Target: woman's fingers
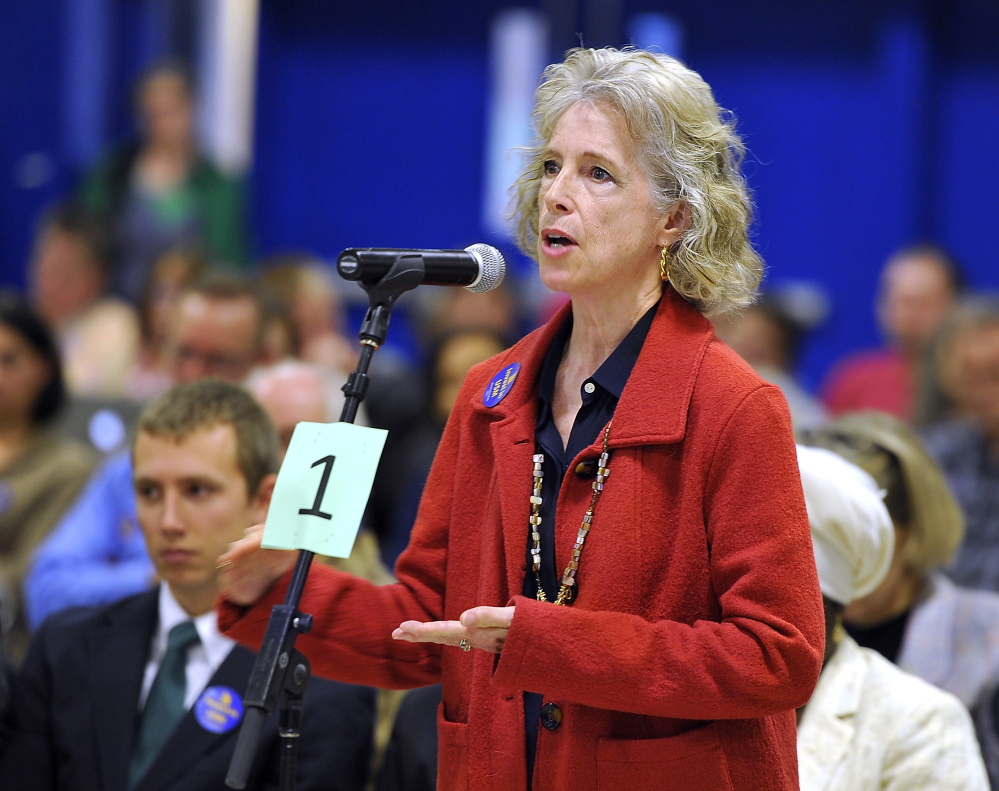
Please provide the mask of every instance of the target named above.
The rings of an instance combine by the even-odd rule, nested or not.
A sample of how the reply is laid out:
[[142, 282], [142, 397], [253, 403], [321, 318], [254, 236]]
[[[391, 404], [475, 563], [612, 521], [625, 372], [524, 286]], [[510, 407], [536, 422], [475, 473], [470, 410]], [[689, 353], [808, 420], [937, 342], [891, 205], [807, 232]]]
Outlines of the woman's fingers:
[[391, 635], [394, 639], [412, 642], [432, 642], [461, 648], [468, 647], [495, 653], [500, 652], [505, 642], [509, 626], [512, 621], [514, 607], [477, 607], [462, 614], [460, 621], [444, 621], [430, 622], [408, 621], [402, 623]]
[[263, 525], [255, 525], [248, 528], [244, 537], [231, 544], [228, 551], [219, 558], [217, 566], [219, 572], [217, 583], [220, 593], [233, 604], [246, 606], [254, 603], [284, 574], [294, 565], [297, 552], [291, 551], [261, 549]]
[[480, 606], [465, 611], [460, 617], [460, 623], [467, 628], [476, 627], [480, 628], [497, 627], [508, 629], [512, 623], [515, 607], [511, 606], [502, 607]]

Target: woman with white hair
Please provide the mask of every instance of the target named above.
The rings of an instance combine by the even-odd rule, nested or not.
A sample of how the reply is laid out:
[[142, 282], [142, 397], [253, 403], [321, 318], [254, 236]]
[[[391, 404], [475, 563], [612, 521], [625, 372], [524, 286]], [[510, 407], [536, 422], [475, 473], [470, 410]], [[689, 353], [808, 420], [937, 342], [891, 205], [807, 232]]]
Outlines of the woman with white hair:
[[[613, 788], [683, 791], [797, 791], [794, 709], [807, 701], [819, 672], [823, 640], [821, 604], [784, 397], [715, 338], [705, 314], [751, 302], [762, 266], [747, 238], [750, 200], [738, 168], [742, 144], [703, 80], [674, 59], [637, 50], [578, 50], [545, 71], [534, 114], [539, 137], [516, 188], [516, 217], [522, 249], [537, 260], [544, 283], [572, 300], [551, 322], [505, 352], [471, 369], [449, 417], [406, 551], [396, 565], [397, 584], [380, 588], [319, 568], [303, 591], [302, 608], [317, 617], [312, 631], [299, 639], [317, 672], [360, 683], [401, 687], [443, 682], [439, 719], [439, 789], [582, 791]], [[258, 529], [224, 556], [222, 627], [238, 639], [258, 644], [271, 604], [283, 596], [293, 558], [260, 550]]]
[[894, 529], [877, 484], [867, 473], [829, 450], [799, 446], [798, 457], [826, 614], [826, 649], [822, 673], [814, 694], [799, 715], [798, 748], [801, 791], [909, 791], [914, 789], [976, 791], [990, 788], [968, 711], [957, 698], [896, 667], [875, 651], [861, 647], [843, 631], [843, 608], [876, 589], [888, 573], [894, 549]]

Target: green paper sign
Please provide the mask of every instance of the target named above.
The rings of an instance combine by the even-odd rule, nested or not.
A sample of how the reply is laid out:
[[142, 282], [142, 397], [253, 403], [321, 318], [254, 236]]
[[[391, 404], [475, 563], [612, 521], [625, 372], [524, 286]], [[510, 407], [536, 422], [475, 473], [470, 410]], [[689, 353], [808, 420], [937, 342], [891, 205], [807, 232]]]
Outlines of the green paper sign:
[[326, 424], [301, 422], [296, 427], [276, 483], [265, 525], [262, 546], [274, 549], [305, 549], [321, 555], [348, 558], [358, 531], [388, 431], [343, 423]]

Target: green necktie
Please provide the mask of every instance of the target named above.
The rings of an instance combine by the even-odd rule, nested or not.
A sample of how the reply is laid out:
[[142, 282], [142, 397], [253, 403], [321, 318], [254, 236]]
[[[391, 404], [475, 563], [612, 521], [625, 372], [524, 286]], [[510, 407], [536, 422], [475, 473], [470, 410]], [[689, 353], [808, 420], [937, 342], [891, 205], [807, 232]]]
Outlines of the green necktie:
[[200, 640], [193, 621], [184, 621], [171, 629], [168, 636], [168, 646], [149, 692], [141, 717], [136, 740], [131, 759], [129, 775], [129, 788], [133, 788], [146, 772], [184, 714], [184, 701], [186, 689], [186, 666], [188, 649]]

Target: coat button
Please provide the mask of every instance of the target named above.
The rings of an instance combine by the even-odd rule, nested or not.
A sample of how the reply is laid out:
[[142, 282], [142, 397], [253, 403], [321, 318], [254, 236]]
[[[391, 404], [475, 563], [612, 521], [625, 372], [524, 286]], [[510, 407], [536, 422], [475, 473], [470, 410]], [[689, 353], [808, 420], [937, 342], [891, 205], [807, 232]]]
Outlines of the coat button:
[[574, 471], [577, 476], [584, 478], [595, 477], [597, 472], [597, 459], [592, 459], [581, 462], [575, 467]]
[[559, 727], [562, 722], [563, 716], [561, 709], [555, 704], [550, 702], [543, 705], [540, 712], [540, 722], [545, 728], [551, 731]]

